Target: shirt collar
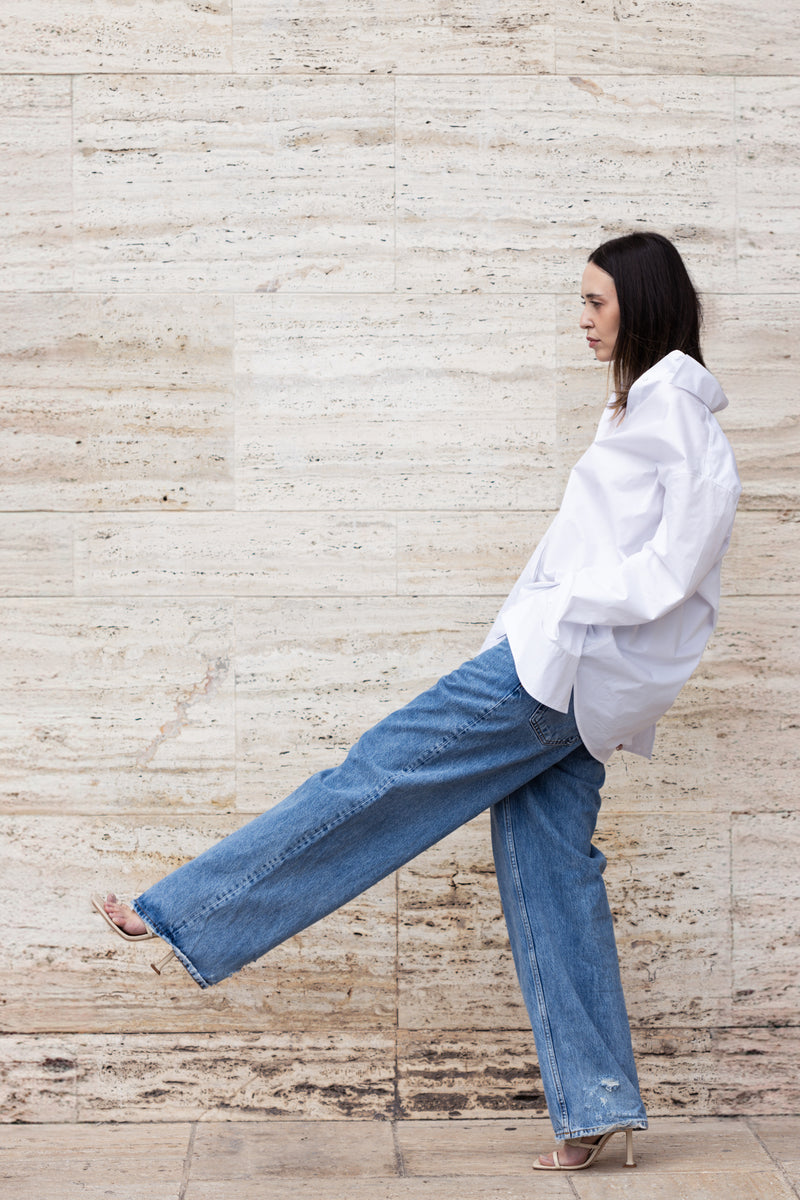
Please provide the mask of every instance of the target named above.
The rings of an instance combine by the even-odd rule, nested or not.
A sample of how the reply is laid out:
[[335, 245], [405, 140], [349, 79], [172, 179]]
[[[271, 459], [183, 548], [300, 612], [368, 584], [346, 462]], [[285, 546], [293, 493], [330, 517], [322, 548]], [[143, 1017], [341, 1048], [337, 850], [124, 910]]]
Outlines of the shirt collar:
[[690, 393], [700, 400], [713, 412], [718, 412], [727, 406], [728, 400], [714, 376], [692, 357], [676, 350], [663, 358], [636, 380], [629, 391], [627, 405], [628, 409], [642, 402], [659, 383], [667, 382]]

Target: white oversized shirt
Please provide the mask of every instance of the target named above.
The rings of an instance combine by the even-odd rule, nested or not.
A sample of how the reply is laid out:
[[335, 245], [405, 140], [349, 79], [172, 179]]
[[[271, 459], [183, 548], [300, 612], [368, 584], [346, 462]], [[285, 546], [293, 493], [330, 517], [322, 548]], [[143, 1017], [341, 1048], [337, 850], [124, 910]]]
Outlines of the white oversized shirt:
[[482, 649], [507, 636], [521, 683], [532, 697], [559, 711], [567, 711], [572, 693], [578, 730], [590, 754], [605, 763], [617, 746], [649, 758], [653, 746], [656, 721], [665, 713], [696, 666], [717, 620], [721, 561], [728, 545], [740, 487], [733, 451], [713, 414], [729, 403], [715, 378], [693, 358], [675, 350], [642, 375], [630, 389], [624, 419], [605, 409], [594, 442], [572, 470], [559, 511], [499, 613]]

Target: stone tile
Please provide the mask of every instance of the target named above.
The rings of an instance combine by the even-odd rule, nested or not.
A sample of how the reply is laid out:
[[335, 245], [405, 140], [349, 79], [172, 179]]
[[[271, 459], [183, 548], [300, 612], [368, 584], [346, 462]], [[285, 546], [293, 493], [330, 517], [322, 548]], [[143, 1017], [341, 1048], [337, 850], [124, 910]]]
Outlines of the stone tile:
[[0, 79], [0, 108], [3, 114], [0, 148], [4, 165], [0, 205], [4, 250], [0, 264], [0, 289], [67, 289], [73, 285], [72, 254], [71, 95], [69, 79], [55, 76], [7, 75]]
[[73, 517], [69, 514], [36, 513], [5, 513], [0, 516], [0, 597], [34, 596], [70, 596], [73, 591]]
[[683, 811], [678, 822], [673, 814], [601, 814], [595, 842], [610, 860], [605, 879], [614, 916], [628, 1009], [633, 1023], [647, 1026], [712, 1024], [729, 1018], [731, 986], [729, 821], [722, 813], [692, 814]]
[[75, 127], [76, 283], [80, 290], [148, 291], [381, 291], [392, 287], [391, 235], [393, 214], [393, 81], [367, 78], [262, 78], [242, 76], [79, 76], [75, 82]]
[[[77, 1081], [78, 1064], [70, 1040], [52, 1037], [26, 1037], [6, 1032], [5, 1022], [0, 1037], [0, 1121], [5, 1123], [28, 1122], [75, 1122], [78, 1118]], [[4, 1125], [3, 1133], [9, 1128]], [[3, 1139], [3, 1144], [11, 1146]]]
[[[530, 1200], [531, 1180], [490, 1176], [485, 1178], [456, 1176], [429, 1178], [396, 1178], [374, 1177], [363, 1179], [332, 1180], [328, 1179], [316, 1180], [311, 1185], [307, 1179], [284, 1178], [259, 1184], [259, 1200], [374, 1200], [453, 1200], [454, 1196], [461, 1200]], [[572, 1199], [573, 1195], [566, 1176], [558, 1179], [549, 1178], [541, 1182], [537, 1180], [537, 1196]], [[216, 1183], [190, 1182], [185, 1195], [186, 1200], [218, 1200], [219, 1193]], [[252, 1182], [239, 1180], [226, 1185], [225, 1200], [252, 1200]]]
[[[797, 166], [800, 149], [798, 122], [800, 115], [800, 82], [795, 76], [782, 79], [766, 78], [741, 79], [736, 81], [737, 143], [737, 178], [739, 221], [737, 244], [740, 284], [742, 290], [793, 293], [796, 289], [800, 254], [797, 244], [796, 200], [800, 175]], [[793, 24], [795, 53], [797, 46], [797, 21]]]
[[[738, 1172], [771, 1166], [768, 1157], [743, 1120], [706, 1117], [702, 1119], [660, 1118], [652, 1121], [649, 1130], [635, 1132], [634, 1151], [639, 1173], [623, 1171], [619, 1173], [635, 1182], [644, 1176], [674, 1174], [676, 1190], [684, 1184], [683, 1177], [706, 1171], [721, 1172]], [[624, 1155], [624, 1138], [620, 1134], [613, 1141], [591, 1172], [593, 1176], [600, 1172], [607, 1181], [614, 1167], [612, 1146]]]
[[550, 1149], [554, 1143], [550, 1120], [505, 1120], [397, 1121], [397, 1142], [405, 1175], [416, 1177], [457, 1176], [469, 1179], [475, 1176], [493, 1175], [497, 1178], [519, 1176], [530, 1179], [531, 1166], [539, 1147]]
[[335, 0], [330, 3], [306, 5], [307, 19], [297, 20], [296, 9], [286, 0], [246, 0], [236, 4], [233, 15], [233, 43], [237, 71], [296, 73], [414, 73], [461, 74], [474, 71], [494, 74], [552, 72], [557, 24], [542, 0], [527, 4], [514, 0], [502, 4], [495, 0], [458, 0], [453, 4], [425, 4], [417, 0], [400, 0], [389, 8], [363, 0], [348, 4]]
[[699, 1170], [689, 1178], [677, 1176], [671, 1172], [660, 1173], [650, 1172], [643, 1178], [633, 1171], [611, 1175], [596, 1166], [589, 1172], [575, 1176], [575, 1193], [580, 1200], [731, 1200], [735, 1197], [750, 1200], [796, 1200], [796, 1195], [777, 1171], [765, 1169], [758, 1171], [727, 1171]]
[[398, 538], [398, 591], [400, 595], [430, 595], [479, 596], [494, 599], [494, 606], [487, 605], [491, 622], [552, 519], [553, 513], [538, 511], [448, 513], [438, 512], [400, 512], [397, 516]]
[[88, 5], [80, 0], [62, 0], [55, 11], [47, 3], [6, 0], [4, 7], [3, 47], [0, 56], [0, 70], [7, 73], [37, 71], [75, 73], [92, 71], [185, 70], [196, 74], [230, 68], [230, 0], [215, 0], [200, 7], [185, 0], [140, 0], [135, 11], [112, 0], [94, 0]]
[[492, 297], [477, 296], [337, 297], [244, 296], [237, 300], [237, 491], [239, 508], [423, 509], [549, 507], [556, 502], [551, 461], [554, 442], [552, 298], [541, 296]]
[[650, 0], [645, 6], [634, 0], [563, 0], [558, 9], [556, 72], [566, 74], [577, 71], [614, 71], [641, 74], [746, 74], [771, 75], [795, 72], [798, 48], [797, 26], [790, 11], [776, 0], [765, 0], [755, 21], [752, 5], [745, 0], [711, 0], [705, 3], [691, 2], [677, 6], [666, 0]]
[[734, 987], [734, 999], [742, 1009], [760, 1017], [794, 1021], [800, 1001], [800, 981], [797, 970], [797, 949], [800, 938], [800, 886], [796, 866], [800, 843], [800, 815], [797, 811], [734, 813], [732, 822]]
[[[800, 1099], [796, 1069], [798, 1041], [796, 1028], [699, 1027], [692, 1024], [682, 1027], [634, 1027], [634, 1048], [644, 1101], [651, 1118], [691, 1114], [702, 1116], [716, 1113], [731, 1116], [757, 1111], [767, 1114], [798, 1110]], [[472, 1026], [459, 1030], [400, 1030], [398, 1044], [398, 1094], [402, 1115], [427, 1120], [433, 1117], [545, 1117], [547, 1113], [532, 1036], [529, 1030], [479, 1030]]]
[[523, 1031], [492, 1028], [489, 1032], [469, 1025], [461, 1030], [406, 1030], [401, 1027], [398, 1032], [397, 1089], [400, 1115], [428, 1120], [434, 1117], [504, 1118], [517, 1119], [546, 1116], [547, 1112], [532, 1035], [528, 1027]]
[[103, 1035], [1, 1037], [0, 1117], [3, 1121], [44, 1122], [126, 1122], [190, 1120], [215, 1121], [260, 1121], [278, 1118], [384, 1120], [391, 1115], [394, 1090], [395, 1039], [375, 1031], [323, 1033], [298, 1032], [235, 1034], [141, 1034], [132, 1031]]
[[800, 1186], [800, 1116], [781, 1116], [777, 1117], [756, 1117], [749, 1120], [748, 1125], [772, 1157], [776, 1159], [789, 1180], [796, 1189]]
[[749, 511], [745, 508], [737, 514], [723, 576], [723, 594], [759, 596], [797, 594], [797, 581], [795, 563], [800, 540], [800, 512], [795, 509]]
[[800, 1111], [800, 1089], [797, 1078], [798, 1033], [796, 1027], [760, 1025], [749, 1028], [728, 1024], [715, 1028], [696, 1027], [653, 1029], [641, 1027], [634, 1030], [634, 1047], [642, 1092], [650, 1117], [679, 1114], [739, 1116], [743, 1113], [779, 1114], [786, 1111]]
[[800, 457], [800, 434], [795, 412], [796, 374], [794, 364], [795, 348], [800, 338], [800, 321], [794, 305], [781, 295], [740, 295], [732, 296], [710, 296], [705, 298], [706, 333], [704, 341], [706, 360], [718, 376], [731, 404], [720, 415], [720, 421], [734, 448], [744, 486], [739, 509], [798, 508], [798, 461]]
[[80, 1061], [79, 1119], [136, 1121], [181, 1119], [211, 1121], [258, 1121], [282, 1117], [329, 1120], [339, 1118], [386, 1119], [393, 1105], [395, 1038], [373, 1031], [347, 1033], [205, 1034], [86, 1036], [73, 1038]]
[[[398, 176], [397, 287], [402, 290], [533, 292], [553, 290], [575, 293], [587, 252], [604, 238], [642, 223], [679, 238], [688, 228], [711, 287], [727, 290], [735, 284], [733, 82], [725, 79], [604, 77], [602, 85], [578, 78], [466, 77], [398, 80]], [[599, 156], [598, 144], [609, 149]]]
[[[694, 818], [683, 812], [678, 829], [673, 814], [602, 814], [596, 842], [609, 858], [606, 881], [613, 911], [631, 1020], [652, 1027], [665, 1024], [713, 1024], [730, 1013], [731, 971], [729, 932], [730, 868], [726, 822], [718, 813]], [[487, 817], [482, 816], [401, 870], [399, 877], [399, 1010], [402, 1029], [527, 1028], [527, 1019], [516, 980], [495, 881]]]
[[768, 1153], [780, 1161], [784, 1162], [800, 1158], [800, 1116], [752, 1117], [748, 1119], [748, 1125], [751, 1130], [765, 1146]]
[[477, 652], [494, 617], [495, 602], [479, 598], [427, 597], [242, 599], [236, 601], [237, 687], [237, 802], [240, 809], [259, 812], [285, 796], [316, 771], [337, 765], [364, 730], [418, 695], [443, 675]]
[[158, 594], [162, 596], [301, 595], [305, 594], [368, 595], [394, 593], [396, 576], [396, 533], [394, 516], [317, 511], [309, 513], [239, 514], [162, 514], [144, 517], [127, 514], [76, 517], [75, 571], [78, 594], [114, 597]]
[[356, 1180], [362, 1177], [391, 1176], [395, 1174], [395, 1152], [392, 1125], [385, 1121], [284, 1121], [254, 1124], [233, 1122], [199, 1126], [194, 1142], [191, 1169], [192, 1185], [204, 1181], [215, 1181], [220, 1184], [241, 1180], [295, 1179], [302, 1178], [323, 1181], [338, 1177]]
[[476, 1028], [521, 1029], [528, 1023], [515, 973], [494, 873], [488, 813], [474, 820], [398, 871], [398, 1010], [401, 1029], [465, 1029], [469, 1023]]
[[130, 1125], [47, 1125], [5, 1127], [3, 1134], [4, 1153], [3, 1192], [5, 1200], [29, 1200], [34, 1195], [44, 1198], [77, 1195], [106, 1200], [179, 1200], [184, 1162], [190, 1138], [190, 1126], [183, 1124], [148, 1125], [140, 1124], [132, 1131]]
[[[400, 594], [428, 594], [495, 595], [501, 604], [552, 519], [553, 511], [518, 511], [506, 513], [486, 512], [453, 513], [441, 512], [398, 512], [398, 590]], [[722, 596], [759, 597], [790, 595], [796, 593], [796, 548], [800, 542], [800, 513], [796, 509], [743, 511], [738, 512], [729, 549], [723, 566]]]
[[668, 714], [659, 723], [652, 762], [626, 754], [615, 755], [608, 766], [603, 811], [757, 811], [794, 806], [798, 766], [797, 724], [793, 685], [798, 669], [797, 616], [783, 598], [723, 597], [720, 620], [701, 664]]
[[[5, 1000], [4, 1027], [19, 1032], [102, 1031], [112, 1028], [135, 1030], [173, 1028], [177, 1016], [183, 1026], [190, 1009], [200, 1009], [200, 990], [177, 965], [158, 982], [148, 964], [164, 955], [166, 947], [156, 941], [133, 945], [115, 937], [89, 904], [90, 893], [114, 889], [122, 898], [129, 899], [234, 828], [236, 823], [229, 819], [164, 822], [162, 817], [108, 817], [101, 819], [20, 815], [3, 819], [2, 901], [10, 917], [8, 936], [0, 949], [0, 977]], [[67, 907], [72, 915], [69, 933], [53, 926], [53, 912]], [[219, 1009], [213, 997], [196, 1023], [208, 1022], [212, 1011], [219, 1023]], [[47, 1051], [56, 1061], [78, 1055]], [[33, 993], [29, 981], [35, 976], [37, 983]]]
[[[0, 951], [0, 991], [4, 998], [2, 1028], [23, 1032], [102, 1032], [110, 1028], [159, 1033], [175, 1030], [206, 1032], [229, 1031], [392, 1030], [396, 1023], [396, 885], [392, 876], [213, 989], [202, 991], [175, 961], [158, 980], [148, 966], [167, 950], [159, 941], [133, 945], [116, 938], [89, 905], [90, 893], [112, 889], [128, 899], [243, 824], [241, 817], [166, 818], [151, 816], [103, 819], [16, 816], [2, 821], [3, 846], [0, 897], [10, 925]], [[53, 929], [52, 912], [66, 905], [74, 915], [68, 934]], [[40, 897], [42, 902], [31, 905], [30, 896]]]
[[0, 440], [0, 507], [5, 509], [233, 508], [233, 488], [232, 303], [212, 296], [129, 297], [12, 293], [0, 296], [0, 359], [4, 368], [0, 389], [5, 417]]
[[0, 676], [3, 731], [1, 805], [7, 810], [71, 813], [230, 808], [234, 803], [233, 615], [231, 603], [215, 601], [192, 602], [127, 600], [24, 599], [0, 601]]

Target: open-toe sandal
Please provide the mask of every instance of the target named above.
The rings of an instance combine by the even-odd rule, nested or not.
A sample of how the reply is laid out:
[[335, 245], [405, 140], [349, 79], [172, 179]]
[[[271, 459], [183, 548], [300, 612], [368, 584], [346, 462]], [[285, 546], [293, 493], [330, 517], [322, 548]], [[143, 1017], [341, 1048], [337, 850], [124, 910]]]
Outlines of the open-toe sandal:
[[587, 1149], [589, 1153], [586, 1159], [580, 1163], [572, 1166], [563, 1164], [559, 1161], [557, 1149], [552, 1152], [553, 1164], [542, 1163], [538, 1158], [533, 1165], [533, 1169], [556, 1171], [571, 1171], [584, 1169], [590, 1167], [594, 1163], [605, 1146], [615, 1133], [624, 1132], [626, 1136], [626, 1167], [635, 1167], [636, 1163], [633, 1157], [633, 1130], [615, 1130], [605, 1133], [596, 1141], [587, 1138], [567, 1139], [562, 1145]]
[[[127, 941], [139, 941], [156, 939], [158, 935], [150, 931], [138, 934], [128, 934], [116, 924], [105, 910], [103, 897], [96, 893], [91, 896], [91, 905], [103, 918], [110, 927], [118, 936]], [[174, 951], [170, 949], [167, 954], [156, 962], [151, 962], [150, 966], [159, 976], [166, 966], [175, 958]]]

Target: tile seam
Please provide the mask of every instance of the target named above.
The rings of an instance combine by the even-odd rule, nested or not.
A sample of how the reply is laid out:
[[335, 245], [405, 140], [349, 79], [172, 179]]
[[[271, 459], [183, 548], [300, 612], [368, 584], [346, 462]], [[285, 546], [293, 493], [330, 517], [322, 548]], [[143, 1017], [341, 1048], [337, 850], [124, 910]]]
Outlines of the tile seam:
[[197, 1123], [195, 1120], [191, 1125], [183, 1166], [182, 1176], [177, 1196], [177, 1200], [184, 1200], [190, 1179], [195, 1139], [197, 1127]]

